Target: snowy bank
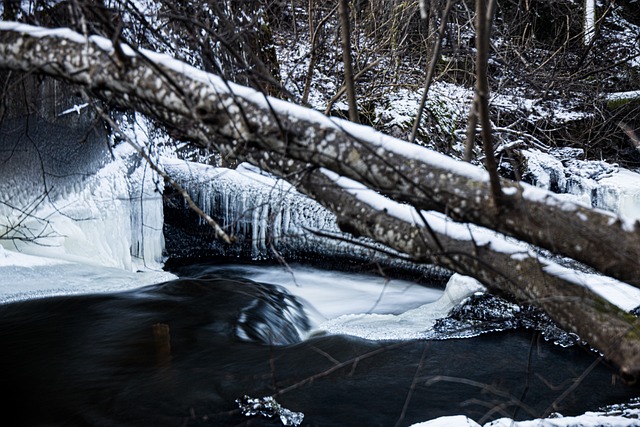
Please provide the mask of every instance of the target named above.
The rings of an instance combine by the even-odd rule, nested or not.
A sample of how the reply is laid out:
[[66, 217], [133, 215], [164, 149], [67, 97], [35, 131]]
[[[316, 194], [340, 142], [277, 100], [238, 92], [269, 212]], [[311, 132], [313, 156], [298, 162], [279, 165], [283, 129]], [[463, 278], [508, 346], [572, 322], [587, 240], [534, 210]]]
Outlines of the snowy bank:
[[133, 272], [117, 268], [71, 262], [58, 259], [35, 256], [7, 250], [0, 246], [0, 275], [2, 279], [0, 283], [0, 304], [28, 299], [52, 296], [124, 291], [147, 285], [175, 279], [175, 275], [162, 271]]

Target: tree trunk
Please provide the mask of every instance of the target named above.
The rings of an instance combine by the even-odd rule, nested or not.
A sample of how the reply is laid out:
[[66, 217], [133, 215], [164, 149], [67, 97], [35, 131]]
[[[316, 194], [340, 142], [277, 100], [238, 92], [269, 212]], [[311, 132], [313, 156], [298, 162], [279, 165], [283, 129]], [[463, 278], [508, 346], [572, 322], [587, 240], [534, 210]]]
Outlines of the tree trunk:
[[595, 5], [595, 0], [584, 0], [584, 24], [583, 28], [584, 36], [584, 46], [589, 46], [592, 42], [595, 35], [595, 12], [596, 14]]
[[348, 0], [338, 0], [339, 6], [338, 10], [341, 30], [341, 41], [345, 83], [349, 112], [349, 120], [355, 123], [359, 123], [358, 107], [357, 107], [355, 86], [353, 74], [351, 47], [351, 36], [349, 10]]
[[[611, 214], [560, 200], [550, 193], [521, 183], [501, 180], [506, 205], [500, 212], [492, 206], [488, 175], [476, 167], [342, 120], [337, 120], [228, 82], [157, 53], [145, 51], [137, 52], [123, 46], [130, 59], [125, 66], [119, 61], [108, 39], [87, 38], [67, 30], [53, 32], [30, 26], [0, 22], [0, 67], [4, 68], [46, 74], [81, 86], [112, 104], [146, 113], [195, 143], [215, 148], [222, 154], [249, 162], [286, 178], [335, 212], [343, 229], [359, 235], [371, 237], [422, 262], [436, 262], [479, 279], [488, 287], [511, 293], [521, 301], [540, 305], [563, 327], [580, 335], [614, 362], [626, 377], [640, 377], [640, 322], [580, 285], [580, 278], [533, 254], [526, 245], [514, 245], [501, 236], [424, 211], [435, 210], [503, 232], [573, 257], [638, 286], [639, 278], [640, 237], [634, 225], [624, 223]], [[352, 181], [340, 185], [339, 175], [357, 180], [369, 188], [359, 190]], [[379, 192], [398, 202], [414, 205], [410, 208], [378, 196]]]

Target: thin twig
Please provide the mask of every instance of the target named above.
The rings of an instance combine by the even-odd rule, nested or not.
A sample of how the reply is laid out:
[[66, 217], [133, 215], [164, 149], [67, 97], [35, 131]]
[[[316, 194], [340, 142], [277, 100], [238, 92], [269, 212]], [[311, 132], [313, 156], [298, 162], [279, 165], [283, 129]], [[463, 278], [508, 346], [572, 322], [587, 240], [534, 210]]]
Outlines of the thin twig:
[[428, 345], [425, 345], [423, 348], [422, 354], [415, 373], [410, 387], [408, 392], [400, 415], [398, 419], [395, 424], [395, 427], [401, 426], [404, 419], [412, 397], [414, 391], [418, 381], [419, 374], [423, 367], [424, 361], [427, 351]]

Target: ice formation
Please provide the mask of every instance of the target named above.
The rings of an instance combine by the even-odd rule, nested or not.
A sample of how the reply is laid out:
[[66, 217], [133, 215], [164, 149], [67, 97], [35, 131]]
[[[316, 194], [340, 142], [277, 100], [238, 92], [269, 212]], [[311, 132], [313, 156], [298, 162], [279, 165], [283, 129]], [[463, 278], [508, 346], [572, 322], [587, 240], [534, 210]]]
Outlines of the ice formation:
[[527, 167], [524, 175], [525, 179], [540, 187], [560, 194], [593, 207], [610, 211], [619, 215], [622, 219], [632, 223], [640, 218], [640, 174], [603, 161], [585, 161], [577, 159], [582, 155], [582, 150], [578, 149], [563, 148], [546, 153], [536, 150], [523, 150], [522, 153], [527, 161]]
[[421, 339], [434, 337], [433, 327], [436, 321], [444, 317], [459, 303], [476, 292], [486, 290], [477, 280], [465, 276], [454, 274], [450, 279], [444, 292], [439, 299], [398, 315], [388, 314], [350, 314], [331, 319], [321, 324], [318, 328], [335, 334], [346, 334], [372, 340]]
[[[141, 269], [158, 269], [162, 267], [164, 243], [163, 233], [162, 186], [158, 187], [156, 175], [131, 147], [121, 144], [113, 149], [111, 162], [106, 152], [84, 152], [84, 147], [58, 146], [52, 140], [50, 157], [41, 165], [24, 167], [23, 159], [19, 157], [3, 164], [3, 179], [0, 183], [0, 245], [17, 252], [134, 271]], [[74, 150], [75, 158], [68, 159], [63, 149]], [[66, 166], [64, 160], [70, 160]]]
[[[221, 168], [164, 157], [161, 165], [182, 187], [205, 213], [216, 220], [225, 231], [238, 240], [234, 245], [226, 245], [218, 239], [207, 236], [208, 227], [202, 219], [197, 220], [203, 228], [197, 232], [192, 231], [196, 224], [187, 223], [190, 235], [184, 238], [174, 236], [175, 225], [167, 214], [165, 232], [168, 250], [174, 257], [192, 257], [235, 256], [257, 260], [283, 257], [288, 261], [326, 260], [331, 259], [337, 262], [357, 261], [371, 263], [376, 262], [418, 272], [436, 280], [446, 280], [449, 274], [443, 269], [433, 266], [418, 266], [384, 254], [390, 250], [370, 240], [361, 239], [355, 244], [348, 235], [339, 229], [334, 214], [313, 200], [303, 195], [285, 181], [278, 179], [244, 163], [233, 169]], [[182, 203], [184, 210], [177, 215], [181, 222], [187, 217], [187, 205], [180, 196], [168, 204]]]
[[194, 201], [204, 212], [220, 221], [220, 225], [225, 231], [241, 240], [246, 240], [250, 246], [250, 250], [252, 258], [260, 258], [266, 256], [270, 245], [281, 248], [294, 247], [305, 244], [313, 244], [314, 240], [320, 240], [307, 230], [324, 230], [330, 232], [338, 232], [334, 216], [315, 202], [308, 199], [300, 194], [288, 184], [281, 180], [277, 180], [253, 170], [246, 165], [241, 165], [238, 169], [214, 168], [209, 166], [170, 159], [164, 159], [163, 165], [167, 171], [190, 195]]

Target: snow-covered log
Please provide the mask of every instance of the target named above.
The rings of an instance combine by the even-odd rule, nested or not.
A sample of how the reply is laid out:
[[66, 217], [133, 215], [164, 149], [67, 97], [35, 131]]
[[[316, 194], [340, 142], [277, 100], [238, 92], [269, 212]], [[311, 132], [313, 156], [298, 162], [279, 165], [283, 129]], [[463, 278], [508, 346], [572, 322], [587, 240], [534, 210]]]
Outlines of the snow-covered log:
[[426, 149], [376, 132], [369, 128], [327, 117], [317, 112], [266, 96], [251, 89], [231, 84], [214, 75], [200, 71], [164, 55], [148, 51], [135, 51], [125, 46], [114, 50], [111, 41], [98, 37], [85, 37], [66, 29], [53, 30], [8, 22], [0, 22], [0, 67], [42, 73], [80, 85], [113, 104], [136, 109], [154, 117], [196, 143], [214, 148], [223, 155], [248, 161], [268, 170], [290, 160], [323, 167], [360, 182], [396, 200], [409, 203], [419, 209], [436, 210], [459, 220], [484, 226], [585, 263], [610, 276], [640, 287], [640, 235], [635, 224], [626, 223], [613, 215], [559, 199], [554, 195], [524, 184], [505, 180], [501, 183], [505, 196], [499, 209], [493, 202], [487, 172]]
[[[550, 193], [523, 184], [504, 180], [501, 184], [505, 194], [499, 207], [493, 203], [487, 172], [417, 146], [374, 132], [369, 128], [334, 119], [233, 84], [157, 53], [120, 46], [116, 50], [108, 39], [83, 36], [65, 29], [51, 30], [2, 21], [0, 25], [0, 67], [49, 75], [78, 85], [110, 103], [150, 115], [192, 142], [217, 149], [222, 155], [245, 161], [282, 176], [335, 212], [343, 229], [372, 238], [423, 261], [436, 261], [462, 273], [475, 276], [491, 288], [509, 292], [524, 301], [542, 305], [562, 326], [582, 336], [616, 363], [623, 374], [636, 378], [640, 376], [640, 321], [608, 303], [551, 264], [529, 253], [522, 245], [514, 252], [503, 236], [481, 240], [472, 228], [423, 211], [438, 211], [459, 220], [486, 227], [586, 263], [618, 279], [640, 286], [640, 234], [635, 227], [608, 213], [558, 199]], [[391, 213], [391, 203], [370, 203], [355, 196], [343, 179], [348, 177], [392, 199], [413, 205], [416, 217]]]

